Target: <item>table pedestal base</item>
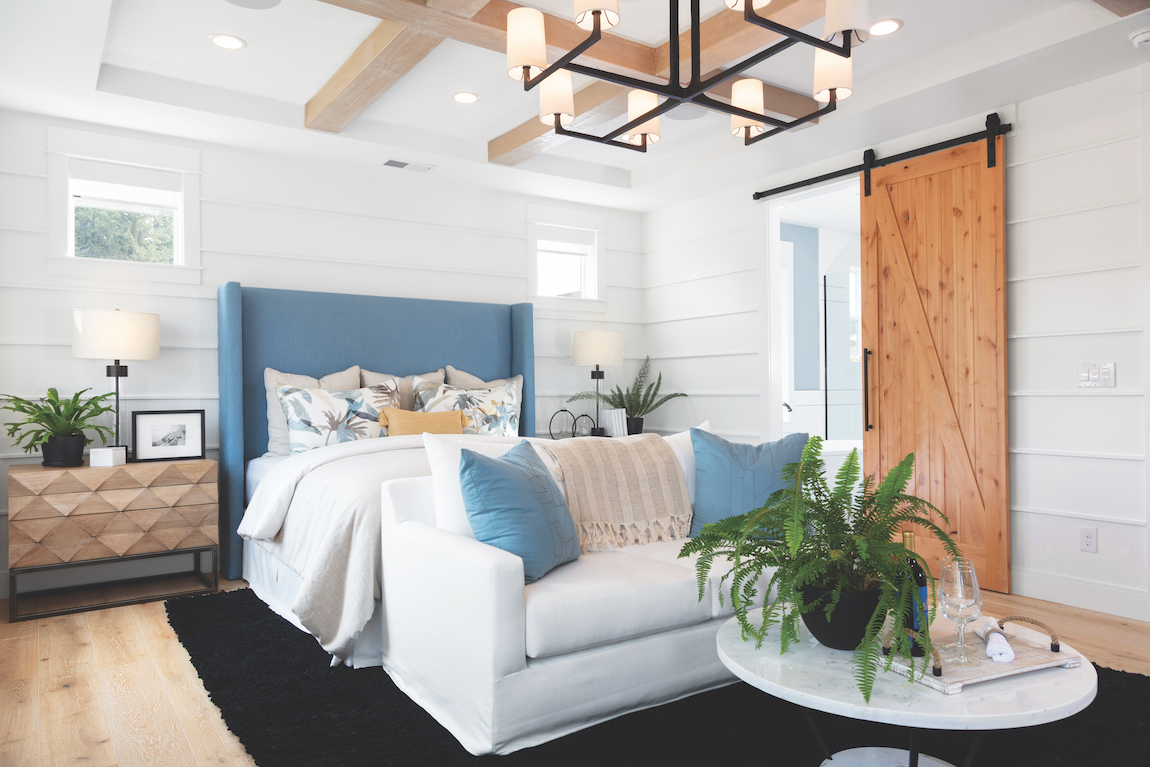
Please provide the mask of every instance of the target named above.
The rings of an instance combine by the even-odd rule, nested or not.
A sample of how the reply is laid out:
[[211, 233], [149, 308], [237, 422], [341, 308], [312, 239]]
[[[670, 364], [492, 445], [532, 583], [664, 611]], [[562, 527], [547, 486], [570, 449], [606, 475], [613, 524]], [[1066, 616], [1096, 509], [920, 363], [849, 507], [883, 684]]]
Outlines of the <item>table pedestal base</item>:
[[[903, 749], [880, 747], [867, 747], [850, 749], [836, 753], [833, 757], [822, 762], [821, 767], [907, 767], [910, 763], [910, 751]], [[924, 754], [919, 754], [917, 761], [918, 767], [955, 767], [949, 763]]]

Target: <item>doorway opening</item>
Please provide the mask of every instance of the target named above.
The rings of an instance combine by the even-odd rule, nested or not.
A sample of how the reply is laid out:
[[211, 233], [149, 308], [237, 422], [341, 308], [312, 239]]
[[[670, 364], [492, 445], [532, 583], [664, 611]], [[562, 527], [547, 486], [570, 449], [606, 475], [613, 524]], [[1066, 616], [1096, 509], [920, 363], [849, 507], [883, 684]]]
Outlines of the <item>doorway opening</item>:
[[823, 437], [828, 453], [846, 452], [855, 447], [861, 451], [863, 434], [863, 351], [861, 341], [861, 257], [859, 181], [851, 179], [772, 200], [768, 206], [768, 220], [773, 302], [779, 308], [771, 325], [773, 407], [780, 408], [783, 434], [802, 432]]

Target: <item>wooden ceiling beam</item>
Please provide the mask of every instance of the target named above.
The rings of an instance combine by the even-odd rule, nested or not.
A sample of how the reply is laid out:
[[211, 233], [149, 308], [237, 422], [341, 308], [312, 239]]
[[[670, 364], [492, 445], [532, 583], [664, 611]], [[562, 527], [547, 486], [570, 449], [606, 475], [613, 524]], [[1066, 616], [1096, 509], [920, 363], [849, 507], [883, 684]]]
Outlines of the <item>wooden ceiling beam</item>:
[[[700, 32], [703, 71], [709, 76], [716, 70], [763, 48], [780, 38], [778, 34], [747, 23], [739, 13], [724, 10], [702, 22]], [[509, 165], [517, 164], [572, 139], [554, 134], [553, 129], [533, 118], [488, 142], [489, 161]], [[627, 112], [625, 89], [603, 83], [592, 83], [576, 93], [575, 111], [577, 115], [570, 128], [585, 133]], [[799, 30], [825, 15], [825, 0], [776, 0], [771, 4], [769, 18]], [[816, 110], [819, 106], [811, 97], [764, 83], [764, 102], [768, 111], [779, 116], [797, 118]], [[657, 77], [665, 80], [670, 70], [669, 43], [653, 49]], [[722, 98], [729, 98], [730, 81], [711, 91]], [[680, 38], [681, 53], [690, 51], [690, 34], [686, 33]], [[689, 77], [690, 64], [688, 58], [682, 64], [681, 75]]]
[[382, 21], [329, 80], [305, 106], [305, 127], [337, 133], [358, 116], [443, 41], [444, 37], [413, 30], [390, 21]]
[[1094, 0], [1095, 3], [1110, 11], [1120, 17], [1125, 17], [1150, 8], [1150, 0]]
[[[425, 5], [423, 0], [322, 0], [327, 3], [396, 23], [417, 31], [436, 35], [501, 53], [506, 51], [506, 19], [508, 12], [520, 6], [505, 0], [491, 0], [470, 19]], [[600, 42], [578, 60], [583, 63], [614, 72], [651, 79], [655, 77], [655, 48], [605, 33]], [[555, 60], [587, 38], [587, 33], [572, 21], [545, 14], [545, 29], [550, 57]]]

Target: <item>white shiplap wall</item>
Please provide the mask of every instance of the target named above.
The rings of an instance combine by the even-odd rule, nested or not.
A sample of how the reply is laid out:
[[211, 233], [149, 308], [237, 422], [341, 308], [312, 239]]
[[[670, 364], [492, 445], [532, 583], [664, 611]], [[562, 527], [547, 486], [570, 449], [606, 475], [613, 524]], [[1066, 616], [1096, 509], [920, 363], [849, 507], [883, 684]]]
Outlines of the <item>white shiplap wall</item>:
[[[641, 215], [437, 183], [434, 176], [390, 169], [337, 166], [0, 110], [0, 392], [39, 397], [51, 385], [67, 393], [86, 387], [107, 390], [103, 361], [72, 359], [70, 345], [70, 309], [111, 308], [159, 313], [163, 328], [160, 360], [130, 363], [130, 377], [124, 381], [124, 422], [129, 428], [131, 410], [205, 408], [210, 456], [218, 446], [218, 404], [215, 294], [219, 284], [231, 280], [262, 287], [503, 303], [527, 301], [527, 205], [541, 202], [592, 212], [605, 222], [603, 260], [607, 286], [605, 311], [537, 311], [535, 321], [539, 428], [546, 432], [547, 417], [570, 395], [590, 382], [586, 369], [571, 367], [568, 355], [571, 330], [609, 327], [627, 332], [627, 355], [639, 359], [642, 345]], [[87, 280], [47, 274], [48, 183], [45, 137], [50, 124], [199, 148], [201, 155], [201, 199], [203, 285]], [[0, 467], [35, 461], [12, 447], [11, 440], [0, 433]], [[0, 577], [7, 566], [6, 491], [0, 509]], [[639, 361], [632, 359], [622, 373], [630, 378]], [[6, 595], [7, 577], [1, 577], [0, 596]]]
[[[1150, 145], [1150, 95], [1150, 68], [1131, 70], [1008, 107], [1000, 112], [1016, 129], [1007, 139], [1008, 311], [1013, 583], [1017, 593], [1142, 619], [1150, 617], [1147, 585], [1146, 440], [1150, 427], [1144, 401], [1144, 361], [1150, 355], [1147, 257], [1143, 237], [1150, 223], [1150, 175], [1143, 154]], [[709, 416], [720, 433], [756, 439], [772, 436], [766, 414], [779, 403], [766, 392], [769, 369], [766, 205], [751, 200], [751, 193], [859, 162], [856, 154], [649, 214], [645, 221], [645, 305], [647, 346], [653, 356], [674, 357], [675, 385], [710, 394], [671, 404], [652, 419], [656, 427], [678, 428]], [[1116, 362], [1117, 389], [1081, 391], [1073, 386], [1075, 362]], [[979, 129], [983, 114], [965, 122], [875, 148], [881, 157]], [[1079, 552], [1080, 525], [1099, 527], [1099, 553]]]

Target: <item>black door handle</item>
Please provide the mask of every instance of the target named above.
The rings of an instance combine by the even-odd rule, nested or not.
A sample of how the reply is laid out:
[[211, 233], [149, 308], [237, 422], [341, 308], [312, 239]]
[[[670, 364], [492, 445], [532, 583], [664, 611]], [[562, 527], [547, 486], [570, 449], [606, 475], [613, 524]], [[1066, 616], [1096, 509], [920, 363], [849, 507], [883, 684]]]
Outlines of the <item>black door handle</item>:
[[869, 399], [869, 356], [873, 353], [869, 350], [864, 348], [864, 355], [863, 359], [864, 367], [864, 420], [865, 426], [864, 431], [870, 431], [873, 427], [870, 422]]

